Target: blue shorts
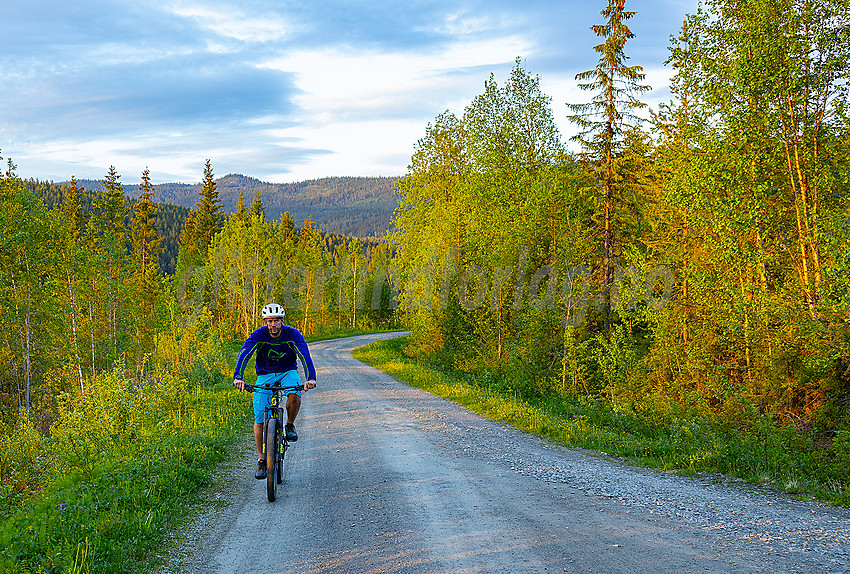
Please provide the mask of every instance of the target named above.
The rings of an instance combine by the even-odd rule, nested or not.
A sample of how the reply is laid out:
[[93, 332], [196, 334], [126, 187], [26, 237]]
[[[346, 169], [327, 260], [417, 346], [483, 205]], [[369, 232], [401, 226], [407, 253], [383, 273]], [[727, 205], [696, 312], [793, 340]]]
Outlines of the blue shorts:
[[[301, 384], [300, 377], [297, 370], [292, 370], [279, 373], [271, 373], [257, 375], [256, 386], [268, 384], [280, 386], [295, 386]], [[272, 390], [260, 389], [256, 389], [253, 393], [253, 405], [255, 418], [254, 422], [260, 424], [264, 422], [263, 417], [265, 408], [270, 406], [270, 401], [272, 394]], [[300, 391], [288, 391], [287, 395], [294, 393], [300, 397], [302, 393]]]

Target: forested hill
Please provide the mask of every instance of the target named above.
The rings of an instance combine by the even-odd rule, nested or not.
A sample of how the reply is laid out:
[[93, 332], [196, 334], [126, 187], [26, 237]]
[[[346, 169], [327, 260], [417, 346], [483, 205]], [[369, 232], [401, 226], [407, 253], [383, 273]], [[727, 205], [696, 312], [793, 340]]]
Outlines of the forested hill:
[[[394, 194], [397, 177], [332, 177], [287, 184], [274, 184], [238, 174], [230, 174], [216, 180], [218, 194], [225, 211], [232, 214], [237, 208], [240, 191], [247, 210], [259, 191], [267, 219], [277, 219], [285, 212], [290, 212], [297, 226], [301, 226], [309, 215], [316, 228], [335, 234], [361, 238], [383, 238], [391, 225], [391, 219], [398, 202]], [[197, 204], [202, 183], [192, 184], [165, 183], [155, 186], [155, 200], [191, 208]], [[79, 180], [78, 185], [91, 189], [99, 189], [100, 181]], [[124, 185], [125, 193], [130, 197], [137, 197], [138, 185]]]
[[[164, 202], [158, 202], [155, 220], [155, 225], [162, 240], [161, 247], [163, 251], [158, 256], [159, 265], [163, 273], [170, 274], [174, 272], [179, 249], [179, 237], [189, 213], [189, 208]], [[24, 186], [31, 192], [40, 197], [48, 209], [56, 209], [60, 207], [63, 201], [67, 183], [59, 184], [32, 179], [23, 181]], [[91, 180], [77, 181], [77, 185], [83, 189], [80, 198], [82, 211], [87, 219], [92, 211], [95, 192], [104, 189], [99, 181]], [[135, 201], [135, 197], [128, 198], [127, 205], [131, 209]], [[126, 221], [129, 225], [130, 212], [128, 212]], [[132, 186], [135, 191], [138, 186]]]

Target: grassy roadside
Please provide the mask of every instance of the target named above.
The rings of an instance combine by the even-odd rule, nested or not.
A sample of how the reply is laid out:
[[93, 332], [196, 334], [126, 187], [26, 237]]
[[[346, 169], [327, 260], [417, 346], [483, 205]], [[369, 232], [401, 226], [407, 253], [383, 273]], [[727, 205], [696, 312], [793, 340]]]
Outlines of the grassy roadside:
[[[91, 380], [85, 395], [60, 397], [59, 416], [48, 437], [29, 429], [12, 429], [32, 436], [25, 442], [14, 432], [4, 432], [0, 468], [5, 471], [0, 509], [0, 573], [59, 572], [143, 572], [151, 569], [155, 555], [192, 506], [200, 503], [196, 494], [208, 484], [219, 465], [232, 455], [234, 442], [243, 438], [248, 413], [245, 401], [236, 400], [236, 392], [219, 369], [221, 357], [196, 361], [187, 379], [162, 374], [142, 380], [120, 368]], [[27, 480], [30, 485], [23, 494], [14, 480]], [[22, 473], [21, 463], [30, 461], [35, 468]]]
[[581, 397], [541, 396], [523, 397], [493, 381], [478, 379], [462, 373], [444, 372], [405, 356], [406, 336], [370, 344], [353, 352], [355, 358], [392, 375], [401, 381], [457, 403], [486, 417], [507, 422], [521, 430], [538, 435], [567, 446], [585, 448], [621, 457], [635, 464], [684, 473], [719, 473], [782, 491], [800, 498], [812, 498], [843, 506], [850, 506], [850, 488], [846, 461], [819, 447], [792, 430], [765, 426], [744, 434], [716, 428], [703, 421], [674, 419], [661, 423], [614, 411], [603, 402]]

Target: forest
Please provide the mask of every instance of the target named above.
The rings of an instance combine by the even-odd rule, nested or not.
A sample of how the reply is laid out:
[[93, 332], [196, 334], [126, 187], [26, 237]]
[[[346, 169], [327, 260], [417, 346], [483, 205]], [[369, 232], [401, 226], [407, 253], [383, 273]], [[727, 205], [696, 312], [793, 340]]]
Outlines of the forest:
[[[844, 474], [835, 479], [846, 484], [850, 450], [850, 351], [848, 271], [850, 165], [847, 106], [850, 12], [843, 1], [786, 0], [769, 2], [709, 1], [687, 19], [672, 39], [667, 64], [673, 70], [671, 102], [649, 111], [639, 98], [647, 91], [642, 66], [629, 64], [627, 44], [632, 37], [624, 2], [610, 1], [596, 32], [598, 65], [576, 77], [588, 101], [553, 111], [537, 77], [524, 70], [521, 60], [501, 86], [492, 76], [460, 116], [447, 112], [436, 117], [417, 144], [409, 170], [400, 182], [401, 196], [393, 235], [403, 282], [401, 304], [413, 333], [407, 353], [529, 396], [591, 398], [615, 412], [669, 425], [678, 420], [698, 420], [740, 433], [782, 428], [825, 459], [844, 459]], [[576, 152], [569, 152], [555, 125], [555, 115], [564, 113], [577, 125]]]
[[[220, 340], [244, 337], [253, 329], [265, 298], [289, 302], [290, 317], [308, 336], [325, 329], [363, 323], [372, 327], [395, 321], [386, 274], [390, 251], [386, 242], [352, 239], [315, 229], [309, 216], [300, 229], [287, 211], [276, 221], [267, 220], [259, 193], [248, 211], [240, 195], [236, 211], [225, 216], [209, 160], [195, 210], [156, 202], [148, 171], [143, 173], [139, 199], [129, 201], [114, 167], [109, 171], [96, 194], [77, 186], [75, 179], [67, 187], [18, 178], [12, 160], [8, 159], [3, 183], [3, 236], [4, 330], [2, 388], [3, 420], [14, 424], [25, 412], [28, 417], [52, 419], [49, 395], [76, 387], [84, 391], [86, 379], [108, 370], [119, 360], [140, 368], [149, 360], [166, 367], [173, 359], [168, 348], [182, 338], [180, 332], [204, 314]], [[365, 310], [354, 306], [354, 299], [368, 292], [377, 290], [377, 304]], [[179, 255], [163, 261], [164, 245], [179, 249]]]
[[[219, 383], [229, 375], [220, 348], [256, 329], [259, 310], [270, 299], [286, 305], [288, 322], [313, 337], [355, 330], [410, 328], [406, 356], [517, 396], [597, 404], [615, 415], [671, 428], [698, 429], [705, 425], [739, 435], [755, 434], [806, 449], [836, 491], [846, 493], [850, 463], [850, 139], [847, 103], [850, 62], [850, 7], [845, 0], [706, 1], [672, 37], [667, 64], [672, 70], [671, 101], [652, 111], [639, 98], [649, 90], [641, 66], [628, 64], [629, 13], [623, 0], [610, 0], [596, 26], [598, 66], [575, 77], [588, 99], [557, 110], [519, 57], [506, 82], [491, 76], [459, 116], [445, 111], [426, 126], [405, 174], [397, 181], [395, 214], [386, 236], [356, 239], [315, 223], [333, 209], [355, 226], [371, 218], [355, 204], [385, 201], [366, 194], [349, 207], [315, 189], [298, 207], [283, 200], [270, 211], [254, 179], [228, 175], [239, 188], [232, 208], [224, 208], [209, 159], [192, 208], [163, 207], [146, 169], [131, 202], [113, 167], [93, 192], [73, 180], [59, 189], [19, 176], [10, 157], [0, 183], [0, 471], [5, 517], [42, 489], [49, 473], [61, 477], [74, 472], [73, 460], [45, 469], [32, 449], [74, 438], [69, 425], [95, 425], [91, 402], [120, 378], [128, 402], [161, 388], [173, 393], [182, 375]], [[572, 148], [562, 139], [554, 119], [564, 113], [579, 128]], [[186, 410], [155, 394], [145, 399], [174, 416]], [[339, 193], [347, 194], [353, 178], [338, 178]]]
[[[272, 184], [239, 174], [228, 174], [215, 181], [224, 212], [231, 213], [236, 210], [240, 197], [249, 202], [260, 194], [267, 213], [274, 220], [288, 211], [299, 228], [309, 216], [316, 226], [324, 231], [350, 237], [379, 239], [385, 237], [397, 202], [394, 195], [396, 178], [384, 177], [331, 177], [284, 184]], [[159, 201], [189, 208], [195, 204], [202, 184], [182, 184], [166, 183], [155, 185], [153, 191]], [[80, 181], [79, 185], [95, 191], [99, 191], [100, 183], [95, 181]], [[140, 188], [136, 185], [127, 185], [124, 192], [131, 197], [138, 197]]]
[[[71, 194], [78, 199], [82, 220], [88, 220], [93, 212], [94, 201], [98, 191], [105, 191], [99, 181], [96, 186], [92, 182], [78, 181], [73, 178], [68, 184], [41, 181], [30, 178], [21, 182], [28, 192], [40, 199], [48, 210], [57, 209], [64, 203], [66, 194]], [[179, 247], [179, 236], [188, 215], [189, 209], [161, 201], [156, 201], [155, 216], [153, 224], [160, 240], [159, 244], [158, 263], [162, 272], [168, 276], [174, 273]], [[130, 222], [129, 218], [136, 200], [130, 196], [125, 199], [126, 214], [124, 223], [127, 227]], [[125, 189], [123, 193], [127, 194], [129, 190]], [[150, 198], [156, 198], [155, 192]]]

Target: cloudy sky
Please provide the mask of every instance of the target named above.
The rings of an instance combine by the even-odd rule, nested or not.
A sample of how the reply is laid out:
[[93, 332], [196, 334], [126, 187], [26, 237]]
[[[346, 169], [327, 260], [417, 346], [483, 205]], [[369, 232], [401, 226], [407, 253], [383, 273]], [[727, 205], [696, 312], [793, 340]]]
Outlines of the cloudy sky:
[[[605, 0], [446, 0], [391, 2], [378, 0], [23, 0], [4, 3], [0, 17], [0, 155], [14, 159], [21, 177], [65, 182], [69, 177], [102, 179], [113, 164], [125, 183], [137, 182], [147, 166], [154, 182], [200, 182], [205, 159], [210, 158], [216, 177], [236, 172], [277, 183], [344, 175], [391, 176], [405, 173], [416, 141], [424, 135], [427, 123], [447, 109], [460, 115], [492, 73], [501, 85], [520, 56], [528, 72], [539, 76], [565, 139], [572, 133], [565, 104], [585, 101], [591, 96], [577, 89], [574, 74], [595, 67], [597, 39], [588, 28], [600, 22]], [[653, 92], [641, 98], [652, 104], [667, 100], [668, 69], [664, 67], [670, 35], [677, 32], [686, 13], [696, 11], [697, 0], [627, 0], [627, 8], [638, 13], [629, 23], [637, 37], [626, 45], [631, 64], [643, 65]]]

